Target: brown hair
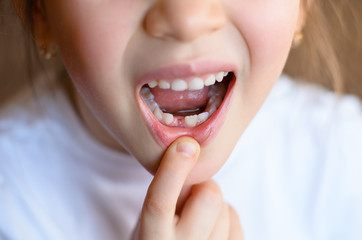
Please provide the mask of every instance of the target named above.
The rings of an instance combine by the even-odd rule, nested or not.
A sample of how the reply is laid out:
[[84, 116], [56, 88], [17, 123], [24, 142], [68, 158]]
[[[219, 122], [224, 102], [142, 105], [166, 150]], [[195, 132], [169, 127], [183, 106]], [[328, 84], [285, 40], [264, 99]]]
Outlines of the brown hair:
[[33, 14], [36, 7], [36, 0], [12, 0], [13, 5], [20, 18], [22, 22], [25, 26], [25, 28], [28, 32], [33, 33]]
[[[313, 0], [306, 18], [307, 20], [303, 32], [304, 37], [301, 45], [291, 50], [284, 72], [292, 76], [303, 80], [320, 84], [328, 88], [336, 90], [339, 93], [352, 93], [357, 95], [362, 99], [362, 71], [359, 65], [362, 59], [362, 43], [360, 35], [362, 31], [362, 2], [359, 0]], [[14, 6], [20, 16], [28, 31], [32, 34], [33, 28], [33, 20], [32, 15], [35, 10], [36, 0], [12, 0]]]
[[311, 82], [317, 83], [341, 93], [352, 93], [357, 95], [362, 99], [362, 70], [360, 66], [362, 55], [362, 40], [360, 35], [362, 32], [362, 4], [360, 0], [314, 0], [307, 14], [307, 20], [303, 32], [304, 37], [300, 46], [292, 49], [284, 71], [290, 75]]

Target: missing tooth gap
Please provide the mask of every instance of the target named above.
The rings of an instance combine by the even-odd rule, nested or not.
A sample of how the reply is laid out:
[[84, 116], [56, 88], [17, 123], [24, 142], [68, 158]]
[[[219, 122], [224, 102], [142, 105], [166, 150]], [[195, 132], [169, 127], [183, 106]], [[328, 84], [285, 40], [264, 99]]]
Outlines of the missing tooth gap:
[[187, 109], [181, 110], [174, 112], [169, 112], [165, 109], [161, 109], [162, 112], [165, 113], [169, 113], [175, 116], [181, 116], [185, 117], [188, 116], [197, 115], [204, 112], [206, 108], [206, 105], [201, 107], [193, 109]]

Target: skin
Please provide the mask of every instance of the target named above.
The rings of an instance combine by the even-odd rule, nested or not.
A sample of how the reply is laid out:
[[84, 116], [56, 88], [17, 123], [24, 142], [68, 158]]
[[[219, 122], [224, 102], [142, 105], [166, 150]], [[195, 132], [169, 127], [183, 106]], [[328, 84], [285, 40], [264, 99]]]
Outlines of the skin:
[[134, 89], [139, 77], [149, 71], [172, 64], [193, 62], [205, 60], [226, 61], [235, 63], [238, 68], [236, 85], [230, 111], [223, 126], [215, 139], [202, 148], [198, 163], [192, 171], [188, 181], [192, 183], [201, 182], [211, 177], [220, 167], [230, 154], [236, 142], [265, 99], [271, 88], [283, 69], [297, 25], [301, 2], [297, 0], [274, 0], [270, 1], [254, 0], [201, 0], [196, 3], [192, 1], [161, 0], [157, 1], [131, 0], [113, 1], [89, 0], [44, 0], [45, 10], [38, 15], [35, 32], [39, 41], [58, 45], [65, 65], [79, 95], [76, 97], [82, 118], [95, 136], [107, 144], [133, 154], [145, 168], [154, 174], [165, 149], [157, 144], [147, 128], [136, 103]]
[[[35, 12], [35, 37], [39, 43], [58, 46], [66, 68], [74, 85], [74, 97], [79, 113], [85, 124], [93, 135], [106, 145], [133, 154], [147, 170], [156, 175], [154, 182], [150, 187], [149, 193], [141, 219], [142, 237], [158, 231], [149, 230], [173, 223], [172, 219], [176, 216], [172, 207], [169, 212], [160, 214], [149, 208], [150, 193], [157, 199], [178, 209], [192, 209], [193, 203], [206, 194], [204, 189], [213, 189], [217, 196], [222, 196], [210, 179], [220, 168], [227, 159], [240, 136], [255, 115], [282, 71], [286, 61], [294, 34], [302, 28], [304, 21], [303, 9], [300, 0], [146, 0], [44, 0], [44, 5]], [[233, 62], [237, 67], [235, 88], [229, 111], [224, 124], [214, 139], [199, 149], [194, 162], [177, 177], [162, 181], [158, 176], [177, 169], [171, 164], [177, 165], [177, 157], [168, 157], [173, 145], [167, 150], [159, 145], [148, 130], [135, 100], [135, 87], [139, 78], [145, 73], [162, 67], [181, 63], [186, 64], [205, 60]], [[221, 205], [215, 208], [211, 230], [220, 219], [228, 219], [232, 223], [237, 222], [232, 210], [223, 205], [222, 197], [211, 204]], [[224, 233], [239, 232], [234, 236], [240, 236], [239, 224], [226, 224], [223, 228]], [[177, 185], [175, 192], [169, 195], [155, 190], [159, 185], [161, 190], [170, 189], [173, 183]], [[171, 162], [168, 168], [162, 168], [165, 161]]]

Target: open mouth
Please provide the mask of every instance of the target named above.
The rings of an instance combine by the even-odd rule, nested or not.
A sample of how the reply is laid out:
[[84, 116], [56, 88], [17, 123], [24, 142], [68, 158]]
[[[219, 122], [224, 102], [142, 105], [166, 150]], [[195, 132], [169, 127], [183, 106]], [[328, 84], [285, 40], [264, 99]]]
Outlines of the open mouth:
[[178, 78], [171, 81], [159, 80], [154, 80], [142, 86], [140, 94], [155, 118], [162, 124], [171, 127], [188, 128], [192, 128], [200, 125], [207, 121], [218, 109], [221, 105], [224, 99], [230, 83], [234, 78], [233, 72], [219, 72], [214, 74], [210, 74], [200, 77], [191, 77], [186, 80]]
[[203, 62], [196, 63], [176, 65], [163, 68], [150, 72], [141, 77], [136, 88], [136, 98], [141, 113], [150, 132], [158, 143], [165, 148], [170, 145], [173, 141], [182, 136], [190, 136], [197, 140], [202, 146], [207, 144], [213, 138], [223, 125], [229, 109], [232, 97], [234, 86], [236, 82], [235, 65], [229, 63], [219, 62]]

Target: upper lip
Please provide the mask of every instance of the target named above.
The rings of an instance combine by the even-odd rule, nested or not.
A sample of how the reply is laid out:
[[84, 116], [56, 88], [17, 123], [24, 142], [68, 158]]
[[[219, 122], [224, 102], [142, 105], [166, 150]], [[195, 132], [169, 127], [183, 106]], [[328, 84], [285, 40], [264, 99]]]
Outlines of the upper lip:
[[236, 68], [235, 64], [227, 62], [217, 61], [203, 61], [205, 62], [200, 62], [181, 64], [172, 65], [164, 67], [159, 68], [155, 70], [148, 72], [141, 76], [137, 82], [136, 89], [139, 93], [140, 88], [144, 85], [154, 80], [172, 80], [176, 78], [184, 78], [209, 74], [211, 74], [223, 71], [224, 72], [236, 72]]

